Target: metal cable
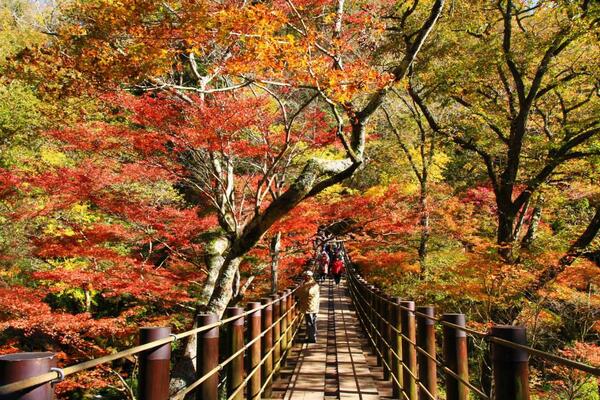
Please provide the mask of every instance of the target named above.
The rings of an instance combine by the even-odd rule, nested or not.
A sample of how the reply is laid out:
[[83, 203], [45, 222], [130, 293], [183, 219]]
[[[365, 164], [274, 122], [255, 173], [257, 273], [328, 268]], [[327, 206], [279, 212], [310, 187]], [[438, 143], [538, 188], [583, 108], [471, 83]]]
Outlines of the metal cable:
[[[170, 343], [195, 334], [207, 331], [214, 328], [219, 327], [263, 309], [271, 305], [286, 299], [298, 289], [298, 285], [288, 293], [281, 297], [268, 303], [262, 305], [258, 308], [246, 311], [242, 314], [227, 318], [211, 324], [206, 325], [184, 332], [177, 334], [173, 334], [166, 338], [160, 339], [141, 345], [137, 346], [109, 355], [90, 360], [64, 368], [62, 371], [64, 377], [119, 359], [129, 356], [138, 354], [144, 351], [152, 349], [165, 344]], [[12, 393], [38, 385], [53, 381], [60, 378], [58, 371], [52, 371], [47, 373], [8, 384], [0, 386], [0, 395], [4, 395]]]
[[[374, 328], [376, 333], [380, 336], [385, 346], [390, 350], [393, 355], [400, 363], [402, 369], [408, 372], [415, 381], [416, 383], [430, 394], [418, 378], [408, 367], [403, 361], [401, 356], [399, 356], [377, 329], [377, 328], [369, 318], [367, 318], [370, 325]], [[488, 396], [484, 394], [481, 390], [466, 380], [455, 373], [436, 359], [423, 350], [423, 352], [433, 360], [439, 366], [446, 372], [457, 380], [461, 382], [471, 390], [484, 399], [489, 400]], [[370, 333], [367, 332], [375, 349], [379, 355], [383, 363], [390, 372], [390, 375], [399, 386], [400, 384], [392, 372], [392, 370], [375, 343], [375, 342]], [[403, 340], [405, 340], [418, 350], [421, 348], [403, 334], [400, 334]], [[364, 314], [365, 310], [359, 303], [354, 303], [359, 305]], [[356, 293], [354, 286], [350, 293]]]
[[[236, 389], [228, 398], [227, 400], [233, 399], [245, 386], [254, 375], [262, 366], [267, 357], [274, 351], [273, 347], [260, 361], [252, 370], [248, 372], [247, 376], [245, 378]], [[282, 332], [280, 339], [276, 343], [278, 344], [283, 339], [284, 335], [287, 335], [287, 332], [294, 327], [294, 325], [300, 316], [302, 314], [298, 314], [291, 322], [284, 332]], [[287, 352], [292, 346], [292, 341], [288, 342], [288, 346], [285, 351]], [[290, 310], [294, 309], [292, 307]]]
[[[370, 288], [359, 281], [350, 273], [348, 274], [352, 276], [352, 280], [363, 289], [371, 293], [379, 299], [383, 301], [411, 312], [421, 317], [437, 322], [442, 325], [463, 331], [477, 337], [484, 338], [504, 346], [522, 350], [526, 352], [530, 355], [534, 355], [543, 358], [548, 359], [559, 365], [567, 366], [581, 371], [589, 373], [595, 376], [600, 376], [600, 368], [562, 357], [527, 346], [519, 344], [493, 336], [489, 333], [482, 332], [448, 322], [435, 317], [432, 317], [417, 311], [411, 310], [404, 306], [392, 302], [378, 294]], [[357, 291], [359, 295], [376, 314], [381, 318], [381, 316], [365, 298]], [[351, 271], [351, 267], [347, 270]], [[391, 326], [396, 331], [395, 327]]]
[[[219, 364], [214, 368], [205, 374], [188, 386], [171, 397], [174, 399], [178, 399], [182, 398], [213, 375], [218, 372], [224, 369], [224, 367], [249, 348], [266, 334], [266, 332], [270, 330], [278, 324], [282, 320], [287, 317], [287, 315], [295, 309], [297, 303], [295, 303], [289, 310], [269, 326], [262, 331], [259, 335], [247, 343], [241, 348]], [[258, 308], [251, 311], [257, 312]], [[277, 343], [278, 344], [281, 339], [281, 337]]]

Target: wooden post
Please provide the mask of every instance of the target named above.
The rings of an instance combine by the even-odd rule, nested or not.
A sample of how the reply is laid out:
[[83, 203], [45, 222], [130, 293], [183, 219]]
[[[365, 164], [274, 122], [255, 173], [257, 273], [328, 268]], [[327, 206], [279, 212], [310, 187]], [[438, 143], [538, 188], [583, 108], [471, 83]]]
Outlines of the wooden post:
[[385, 305], [384, 294], [382, 290], [378, 288], [377, 293], [377, 313], [379, 314], [378, 321], [377, 325], [379, 334], [377, 335], [378, 339], [378, 348], [380, 349], [382, 357], [381, 363], [384, 375], [384, 379], [386, 374], [386, 369], [384, 361], [386, 361], [386, 357], [385, 334], [386, 330], [385, 317]]
[[[369, 332], [372, 340], [375, 340], [375, 336], [373, 336], [373, 327], [371, 323], [375, 324], [374, 313], [372, 307], [374, 307], [374, 295], [372, 291], [375, 288], [371, 285], [365, 286], [364, 298], [365, 296], [365, 306], [366, 320], [367, 320], [365, 324], [366, 328]], [[378, 360], [377, 356], [375, 360]]]
[[[167, 400], [169, 396], [169, 391], [171, 343], [167, 343], [154, 348], [140, 353], [139, 360], [139, 381], [138, 398], [141, 400]], [[141, 327], [139, 331], [140, 344], [144, 344], [161, 339], [169, 337], [171, 331], [171, 327]]]
[[417, 377], [417, 370], [416, 349], [411, 342], [416, 343], [416, 331], [414, 309], [415, 311], [415, 303], [412, 301], [400, 301], [401, 311], [401, 318], [402, 334], [404, 337], [402, 341], [403, 373], [403, 390], [408, 399], [413, 400], [417, 400], [417, 383], [413, 375]]
[[[229, 397], [237, 390], [242, 383], [244, 378], [244, 353], [242, 352], [231, 361], [227, 369], [228, 375], [227, 393]], [[244, 318], [240, 317], [230, 323], [230, 327], [228, 339], [228, 348], [229, 352], [228, 356], [230, 356], [243, 348], [244, 344]], [[226, 311], [227, 317], [234, 317], [243, 314], [243, 308], [239, 307], [228, 307]], [[241, 389], [232, 400], [243, 400], [243, 392]]]
[[[526, 351], [519, 349], [508, 347], [499, 343], [492, 341], [491, 345], [493, 369], [494, 387], [494, 400], [510, 399], [519, 400], [529, 400], [530, 396], [529, 391], [529, 368], [528, 363], [529, 357]], [[491, 328], [491, 336], [519, 344], [527, 346], [526, 329], [520, 326], [497, 325]]]
[[[262, 368], [262, 373], [261, 386], [266, 384], [265, 389], [262, 395], [265, 397], [270, 398], [272, 394], [272, 379], [271, 374], [273, 370], [273, 355], [271, 351], [273, 347], [273, 331], [271, 325], [273, 324], [272, 311], [271, 298], [264, 298], [260, 301], [264, 307], [262, 311], [262, 330], [264, 333], [262, 340], [262, 346], [261, 359], [265, 358]], [[271, 352], [269, 356], [266, 355]]]
[[248, 383], [248, 399], [252, 400], [259, 399], [260, 395], [261, 381], [261, 368], [259, 366], [261, 358], [261, 343], [260, 339], [261, 331], [261, 306], [260, 302], [251, 302], [247, 304], [247, 311], [256, 310], [247, 316], [247, 323], [248, 343], [257, 338], [258, 338], [249, 348], [247, 354], [247, 374], [253, 374]]
[[[280, 369], [279, 362], [281, 358], [281, 343], [279, 342], [281, 329], [281, 322], [276, 322], [273, 328], [273, 345], [274, 349], [273, 354], [273, 363], [275, 372], [273, 376], [274, 380], [278, 378]], [[273, 303], [272, 316], [274, 322], [278, 321], [281, 316], [281, 303], [279, 300], [279, 295], [275, 294], [270, 297], [275, 302]]]
[[[197, 347], [197, 360], [198, 364], [197, 369], [197, 379], [205, 375], [215, 368], [219, 362], [219, 327], [217, 326], [198, 334]], [[210, 400], [217, 399], [218, 393], [219, 373], [216, 372], [202, 383], [199, 389], [196, 393], [196, 400]], [[214, 324], [218, 322], [220, 318], [215, 314], [211, 313], [199, 314], [199, 320], [200, 326], [206, 326]]]
[[384, 318], [382, 322], [383, 322], [383, 328], [382, 333], [384, 338], [383, 342], [384, 342], [382, 349], [387, 366], [388, 367], [384, 366], [384, 380], [391, 380], [392, 366], [392, 332], [391, 325], [393, 308], [390, 302], [390, 297], [386, 295], [383, 295], [382, 300], [382, 309]]
[[[21, 353], [16, 353], [0, 356], [0, 386], [8, 384], [50, 372], [52, 367], [56, 366], [55, 354], [50, 352], [26, 352]], [[51, 382], [43, 384], [8, 395], [2, 395], [1, 398], [7, 400], [51, 400], [55, 397]]]
[[381, 331], [381, 321], [379, 317], [380, 311], [380, 298], [379, 300], [380, 293], [379, 288], [373, 287], [372, 305], [373, 305], [372, 319], [374, 327], [372, 327], [372, 332], [373, 336], [376, 346], [379, 351], [380, 352], [376, 351], [377, 366], [383, 366], [382, 347], [382, 342], [381, 338], [379, 334]]
[[287, 294], [286, 301], [287, 302], [286, 309], [292, 311], [287, 314], [287, 326], [290, 327], [287, 333], [287, 346], [290, 347], [292, 346], [293, 329], [292, 324], [295, 310], [297, 311], [293, 306], [294, 300], [291, 289], [286, 289]]
[[283, 359], [281, 365], [285, 365], [285, 356], [288, 345], [286, 330], [287, 328], [287, 319], [285, 315], [287, 311], [287, 302], [286, 298], [287, 291], [283, 291], [281, 295], [280, 308], [281, 316], [283, 317], [280, 322], [280, 335], [282, 339], [281, 342], [281, 356]]
[[395, 356], [392, 363], [392, 373], [396, 380], [392, 382], [393, 394], [393, 399], [398, 399], [402, 398], [403, 369], [402, 368], [402, 339], [400, 333], [402, 328], [401, 325], [401, 310], [399, 306], [401, 299], [399, 296], [392, 299], [394, 303], [392, 310], [392, 321], [393, 325], [396, 329], [393, 333], [393, 342], [394, 350], [400, 359]]
[[[416, 315], [417, 327], [417, 345], [431, 356], [435, 358], [436, 354], [435, 323], [434, 319], [435, 311], [433, 306], [417, 307], [417, 312], [425, 315]], [[425, 388], [419, 387], [419, 399], [424, 399], [437, 398], [437, 366], [434, 360], [418, 351], [417, 358], [419, 369], [419, 380]]]
[[[443, 328], [443, 355], [446, 365], [446, 367], [450, 369], [464, 380], [468, 382], [467, 336], [465, 331], [460, 329], [444, 325]], [[447, 400], [468, 400], [468, 387], [449, 374], [446, 374], [446, 390]], [[465, 326], [465, 314], [443, 314], [441, 320], [463, 327]]]

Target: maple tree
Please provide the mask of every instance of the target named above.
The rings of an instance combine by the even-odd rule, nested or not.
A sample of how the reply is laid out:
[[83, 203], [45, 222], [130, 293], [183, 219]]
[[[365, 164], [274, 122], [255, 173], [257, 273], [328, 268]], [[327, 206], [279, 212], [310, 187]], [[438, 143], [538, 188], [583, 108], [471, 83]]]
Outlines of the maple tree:
[[[479, 55], [473, 58], [453, 58], [459, 63], [439, 71], [441, 79], [447, 82], [461, 81], [460, 86], [446, 85], [443, 96], [456, 105], [455, 117], [450, 121], [439, 122], [424, 100], [424, 83], [416, 72], [410, 92], [432, 127], [463, 148], [478, 156], [483, 164], [496, 197], [498, 225], [497, 240], [505, 257], [510, 258], [516, 249], [524, 218], [529, 209], [532, 196], [567, 163], [597, 155], [596, 149], [599, 131], [598, 120], [590, 116], [598, 114], [594, 55], [598, 50], [592, 37], [597, 29], [597, 7], [589, 2], [548, 4], [541, 2], [533, 6], [510, 1], [499, 3], [495, 9], [481, 11], [478, 4], [472, 5], [468, 12], [478, 15], [469, 26], [457, 29], [456, 40], [464, 41], [455, 51], [468, 51]], [[552, 26], [537, 22], [546, 20], [550, 13], [556, 18]], [[470, 77], [467, 73], [476, 69], [479, 73]]]
[[[240, 10], [236, 1], [219, 4], [199, 2], [184, 7], [166, 6], [164, 2], [78, 3], [64, 11], [65, 24], [59, 29], [57, 46], [67, 53], [63, 63], [97, 86], [131, 85], [142, 91], [156, 93], [155, 98], [143, 96], [147, 109], [145, 119], [137, 122], [158, 129], [172, 128], [173, 121], [155, 119], [180, 110], [186, 110], [180, 117], [208, 125], [209, 113], [230, 114], [213, 125], [213, 141], [178, 143], [182, 148], [174, 160], [187, 170], [181, 174], [183, 184], [207, 197], [218, 216], [219, 230], [207, 249], [210, 254], [205, 292], [210, 298], [207, 309], [221, 313], [231, 298], [241, 257], [253, 248], [270, 226], [302, 201], [347, 178], [362, 165], [367, 123], [395, 82], [402, 80], [441, 12], [443, 1], [434, 2], [429, 11], [421, 7], [404, 10], [404, 21], [418, 27], [416, 34], [399, 49], [405, 56], [388, 72], [381, 72], [369, 62], [370, 56], [360, 51], [363, 39], [375, 43], [382, 25], [371, 16], [387, 12], [386, 4], [331, 8], [330, 4], [280, 2], [268, 8], [261, 4], [245, 4]], [[323, 143], [341, 143], [340, 158], [309, 157], [309, 161], [299, 162], [295, 150], [300, 146]], [[309, 112], [316, 109], [328, 111], [328, 115], [321, 113], [321, 126], [309, 126]], [[148, 138], [143, 142], [160, 147], [160, 137]], [[253, 118], [266, 123], [251, 133]], [[260, 91], [266, 95], [254, 99], [250, 91]], [[260, 110], [262, 114], [247, 115], [246, 109]], [[246, 168], [243, 178], [238, 182], [238, 171]], [[275, 106], [279, 107], [277, 115], [266, 111]], [[251, 207], [244, 202], [250, 198], [254, 199]], [[227, 93], [236, 90], [237, 98]]]
[[[367, 1], [277, 0], [272, 2], [123, 0], [71, 1], [47, 14], [30, 10], [25, 2], [11, 0], [0, 14], [0, 309], [0, 352], [46, 349], [58, 352], [63, 363], [72, 363], [131, 345], [137, 325], [158, 324], [188, 329], [201, 309], [221, 313], [228, 304], [258, 298], [285, 285], [311, 263], [318, 231], [341, 238], [361, 272], [390, 292], [448, 312], [464, 311], [473, 328], [486, 330], [491, 321], [526, 324], [535, 345], [576, 358], [598, 351], [591, 343], [598, 338], [598, 273], [592, 257], [598, 252], [598, 42], [598, 6], [593, 2], [455, 2], [448, 6], [442, 1]], [[61, 384], [61, 395], [124, 385], [111, 370], [97, 370]], [[534, 389], [547, 397], [549, 384], [577, 399], [578, 384], [587, 392], [588, 378], [557, 369], [541, 379]], [[192, 340], [176, 348], [175, 378], [187, 379], [195, 346]], [[484, 343], [476, 343], [477, 372], [485, 379]], [[118, 371], [127, 377], [134, 366], [124, 363]], [[535, 361], [534, 371], [549, 371]]]

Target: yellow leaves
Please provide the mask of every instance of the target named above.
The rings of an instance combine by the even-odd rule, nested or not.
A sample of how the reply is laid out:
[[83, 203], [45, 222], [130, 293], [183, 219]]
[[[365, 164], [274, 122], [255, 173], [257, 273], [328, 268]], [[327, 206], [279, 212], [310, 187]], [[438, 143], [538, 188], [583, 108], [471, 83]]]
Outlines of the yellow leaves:
[[388, 189], [388, 187], [384, 185], [378, 185], [370, 188], [366, 191], [364, 192], [364, 196], [368, 198], [379, 198], [383, 196], [387, 193]]
[[[89, 205], [84, 203], [78, 203], [73, 205], [70, 209], [65, 212], [65, 218], [74, 223], [81, 225], [89, 225], [99, 221], [103, 218], [89, 209]], [[43, 232], [45, 235], [58, 237], [61, 236], [71, 237], [77, 234], [70, 226], [63, 225], [58, 219], [50, 219], [43, 228]]]
[[77, 258], [70, 258], [57, 262], [53, 262], [56, 266], [65, 270], [74, 271], [79, 271], [84, 269], [90, 265], [90, 263], [88, 260]]
[[64, 227], [55, 220], [50, 220], [43, 230], [43, 234], [50, 236], [69, 236], [67, 237], [74, 236], [76, 233], [72, 229], [68, 227]]
[[68, 160], [65, 154], [61, 152], [51, 149], [45, 148], [41, 150], [40, 156], [43, 162], [51, 166], [56, 167], [60, 167], [68, 165]]
[[326, 203], [333, 204], [337, 203], [341, 201], [347, 196], [352, 195], [357, 193], [358, 191], [347, 188], [340, 184], [336, 184], [326, 189], [320, 193], [317, 197], [321, 202]]
[[334, 22], [335, 20], [336, 14], [334, 13], [329, 13], [323, 18], [323, 22], [326, 24], [329, 24]]

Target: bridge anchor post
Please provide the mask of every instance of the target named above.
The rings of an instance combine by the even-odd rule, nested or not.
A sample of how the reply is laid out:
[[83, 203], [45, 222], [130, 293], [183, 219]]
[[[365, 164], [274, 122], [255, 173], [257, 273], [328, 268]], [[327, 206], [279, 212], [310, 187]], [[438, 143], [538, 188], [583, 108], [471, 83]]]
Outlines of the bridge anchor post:
[[273, 360], [274, 370], [273, 381], [279, 377], [280, 373], [281, 347], [280, 336], [281, 338], [281, 323], [277, 322], [281, 316], [281, 307], [280, 296], [277, 294], [275, 294], [270, 297], [274, 302], [272, 306], [272, 318], [275, 323], [273, 329]]
[[247, 304], [247, 310], [252, 312], [247, 317], [247, 324], [248, 342], [255, 340], [248, 348], [247, 357], [247, 373], [248, 375], [252, 374], [248, 382], [248, 399], [255, 400], [260, 398], [261, 380], [261, 369], [260, 365], [261, 357], [261, 309], [260, 311], [261, 303], [259, 302], [251, 302]]
[[[243, 381], [244, 375], [244, 354], [242, 352], [231, 361], [228, 367], [228, 374], [227, 393], [229, 397], [235, 393], [237, 393], [231, 400], [243, 400], [243, 390], [238, 390]], [[244, 345], [244, 317], [239, 317], [231, 322], [229, 330], [228, 341], [229, 357], [241, 350]], [[228, 307], [226, 311], [227, 318], [243, 315], [243, 308], [239, 307]]]
[[261, 302], [263, 306], [262, 315], [262, 330], [264, 334], [262, 341], [262, 346], [261, 359], [265, 358], [262, 368], [262, 383], [265, 387], [262, 396], [268, 398], [272, 397], [272, 376], [271, 376], [273, 369], [273, 354], [271, 351], [273, 347], [273, 331], [271, 326], [273, 323], [272, 311], [273, 309], [270, 298], [262, 298]]
[[[197, 348], [198, 360], [197, 372], [198, 378], [205, 375], [218, 366], [219, 360], [219, 327], [216, 326], [200, 334], [197, 341]], [[217, 372], [204, 381], [197, 392], [196, 398], [199, 400], [210, 400], [218, 398], [218, 393], [219, 373]], [[218, 322], [219, 318], [216, 314], [208, 313], [199, 315], [200, 326], [207, 326]]]
[[[16, 382], [50, 372], [52, 367], [56, 366], [55, 354], [50, 352], [25, 352], [21, 353], [16, 353], [0, 356], [0, 386]], [[34, 387], [1, 397], [7, 400], [51, 400], [55, 397], [51, 381]]]
[[381, 300], [381, 309], [383, 318], [382, 325], [383, 330], [381, 332], [383, 338], [382, 340], [383, 344], [382, 351], [385, 361], [383, 370], [384, 374], [384, 380], [388, 381], [391, 379], [392, 367], [392, 344], [391, 339], [392, 335], [391, 324], [391, 308], [390, 298], [387, 294], [383, 294]]
[[[138, 395], [140, 400], [166, 400], [169, 396], [170, 363], [171, 351], [171, 343], [167, 343], [139, 354], [139, 384]], [[168, 337], [171, 333], [171, 327], [143, 327], [139, 329], [140, 344], [144, 344]]]
[[[500, 343], [491, 341], [491, 352], [493, 368], [494, 390], [494, 394], [493, 399], [498, 400], [504, 399], [525, 400], [529, 400], [529, 368], [528, 363], [529, 357], [527, 352], [521, 349], [509, 347]], [[526, 328], [519, 326], [498, 325], [492, 327], [490, 333], [493, 338], [498, 338], [522, 345], [527, 345]]]
[[416, 342], [416, 333], [415, 316], [414, 312], [416, 304], [412, 301], [400, 301], [401, 313], [402, 349], [403, 377], [403, 391], [407, 398], [411, 400], [417, 400], [417, 382], [415, 378], [417, 375], [417, 362], [416, 349], [413, 344]]
[[422, 306], [416, 309], [422, 315], [416, 314], [417, 328], [417, 345], [423, 350], [428, 353], [431, 357], [419, 352], [417, 356], [419, 369], [419, 378], [424, 387], [419, 388], [419, 399], [437, 398], [437, 366], [434, 360], [436, 356], [435, 322], [433, 319], [435, 315], [435, 310], [433, 306]]
[[285, 290], [281, 293], [280, 302], [280, 315], [281, 313], [280, 329], [281, 343], [280, 341], [281, 357], [282, 357], [281, 361], [280, 366], [285, 366], [286, 360], [286, 353], [288, 346], [288, 337], [286, 332], [287, 328], [287, 317], [285, 316], [288, 309], [287, 306], [287, 301], [286, 296], [289, 291]]
[[[465, 331], [451, 326], [443, 325], [443, 356], [447, 367], [464, 381], [468, 381], [467, 337]], [[468, 387], [458, 379], [446, 373], [446, 384], [447, 400], [467, 400], [469, 393]], [[442, 320], [461, 327], [465, 327], [465, 314], [460, 314], [448, 313], [442, 315]]]
[[400, 306], [401, 300], [400, 296], [393, 299], [394, 303], [392, 311], [393, 312], [392, 319], [392, 323], [395, 329], [393, 335], [394, 337], [392, 342], [396, 355], [394, 355], [392, 365], [393, 375], [396, 379], [392, 382], [393, 396], [394, 399], [401, 399], [402, 397], [403, 378], [402, 359], [402, 338], [400, 333], [401, 331], [401, 311]]

